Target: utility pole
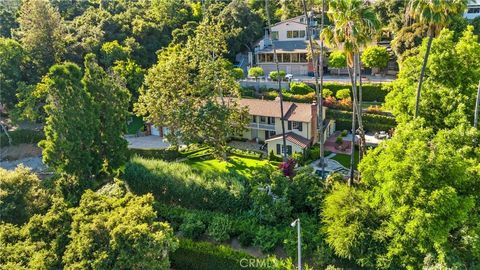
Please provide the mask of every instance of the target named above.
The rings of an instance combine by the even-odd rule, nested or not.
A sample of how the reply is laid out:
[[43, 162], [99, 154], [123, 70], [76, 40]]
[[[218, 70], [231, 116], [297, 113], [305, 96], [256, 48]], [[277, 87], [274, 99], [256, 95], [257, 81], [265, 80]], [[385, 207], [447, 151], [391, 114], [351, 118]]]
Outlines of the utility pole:
[[296, 227], [294, 226], [297, 225], [297, 246], [298, 266], [298, 270], [302, 270], [301, 255], [301, 232], [300, 219], [298, 218], [292, 222], [291, 225], [292, 227]]
[[269, 35], [269, 39], [272, 46], [274, 59], [276, 66], [278, 85], [278, 91], [280, 106], [280, 111], [281, 115], [280, 117], [282, 130], [283, 150], [283, 161], [287, 161], [287, 149], [286, 140], [284, 115], [283, 100], [283, 96], [281, 88], [281, 80], [278, 60], [275, 45], [272, 39], [271, 23], [269, 11], [269, 0], [265, 0], [265, 6], [268, 23]]
[[[318, 62], [316, 60], [312, 34], [311, 27], [311, 21], [307, 11], [306, 1], [302, 0], [303, 6], [304, 15], [306, 19], [307, 25], [307, 32], [309, 40], [311, 59], [312, 66], [314, 67], [315, 87], [316, 94], [317, 100], [317, 131], [319, 135], [320, 165], [321, 165], [321, 177], [324, 178], [324, 167], [325, 169], [323, 142], [324, 144], [323, 119], [323, 55], [323, 40], [321, 40], [320, 53], [319, 57]], [[324, 0], [322, 0], [322, 10], [321, 31], [323, 30], [324, 18], [323, 10], [324, 6]], [[319, 86], [319, 76], [321, 76], [321, 82]]]

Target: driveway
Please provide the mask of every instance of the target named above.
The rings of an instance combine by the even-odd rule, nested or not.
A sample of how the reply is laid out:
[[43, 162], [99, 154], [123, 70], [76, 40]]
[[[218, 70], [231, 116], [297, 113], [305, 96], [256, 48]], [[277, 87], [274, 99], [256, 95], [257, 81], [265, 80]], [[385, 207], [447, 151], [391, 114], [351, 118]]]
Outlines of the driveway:
[[164, 149], [169, 147], [170, 145], [169, 143], [164, 141], [164, 138], [157, 136], [146, 136], [142, 137], [125, 137], [128, 142], [128, 148], [139, 149]]

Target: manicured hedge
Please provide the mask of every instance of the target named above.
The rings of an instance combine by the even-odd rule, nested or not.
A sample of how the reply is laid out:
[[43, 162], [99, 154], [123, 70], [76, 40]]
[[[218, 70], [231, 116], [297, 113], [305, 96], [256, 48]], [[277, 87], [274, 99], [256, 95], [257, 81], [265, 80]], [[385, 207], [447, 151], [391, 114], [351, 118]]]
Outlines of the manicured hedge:
[[250, 268], [246, 262], [247, 260], [255, 258], [250, 255], [241, 251], [237, 251], [227, 246], [221, 245], [216, 245], [206, 242], [197, 242], [187, 239], [180, 239], [180, 244], [178, 249], [170, 255], [171, 265], [173, 269], [180, 270], [207, 270], [222, 269], [229, 270], [262, 269], [269, 269], [260, 267]]
[[246, 180], [241, 176], [232, 174], [199, 174], [187, 164], [181, 163], [170, 163], [160, 160], [151, 160], [135, 156], [131, 160], [127, 165], [123, 177], [133, 192], [140, 194], [152, 193], [158, 201], [171, 205], [177, 205], [191, 208], [225, 212], [237, 212], [248, 207], [247, 191], [245, 189], [245, 184]]
[[[8, 133], [10, 136], [12, 140], [12, 145], [16, 145], [24, 143], [27, 144], [36, 144], [41, 140], [45, 138], [43, 131], [32, 130], [24, 129], [16, 129], [18, 130], [11, 131]], [[7, 136], [3, 131], [0, 135], [0, 147], [4, 147], [9, 145], [9, 141]]]
[[[374, 101], [385, 102], [385, 96], [389, 93], [390, 89], [390, 83], [385, 83], [383, 84], [362, 84], [362, 93], [363, 101]], [[345, 84], [329, 82], [324, 83], [324, 88], [331, 90], [333, 93], [333, 95], [336, 95], [337, 91], [347, 88], [351, 89], [351, 84]]]
[[[363, 117], [362, 117], [364, 128], [369, 131], [385, 131], [396, 126], [396, 122], [394, 117], [387, 116], [383, 115], [369, 114], [363, 114]], [[336, 123], [336, 130], [350, 130], [352, 122], [351, 123], [352, 113], [348, 111], [343, 111], [335, 110], [329, 109], [331, 110], [327, 110], [327, 118], [335, 119]]]

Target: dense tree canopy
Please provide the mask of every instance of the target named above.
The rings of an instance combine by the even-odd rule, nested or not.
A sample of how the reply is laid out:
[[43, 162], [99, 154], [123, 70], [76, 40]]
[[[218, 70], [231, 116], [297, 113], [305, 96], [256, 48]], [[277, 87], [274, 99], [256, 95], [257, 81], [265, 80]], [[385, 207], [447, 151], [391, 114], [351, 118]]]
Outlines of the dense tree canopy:
[[65, 37], [67, 33], [65, 24], [62, 18], [56, 9], [52, 7], [49, 1], [37, 0], [25, 0], [22, 3], [19, 13], [19, 27], [15, 34], [19, 39], [24, 49], [28, 52], [40, 74], [45, 74], [53, 64], [63, 59], [65, 51]]
[[[438, 38], [434, 38], [425, 76], [425, 87], [422, 93], [423, 97], [420, 104], [421, 117], [425, 118], [426, 125], [439, 129], [447, 127], [453, 127], [461, 123], [472, 122], [476, 92], [480, 75], [480, 61], [476, 55], [480, 55], [480, 45], [477, 40], [477, 36], [473, 35], [473, 28], [469, 25], [458, 42], [454, 42], [453, 31], [443, 30]], [[392, 91], [386, 97], [386, 107], [390, 108], [397, 118], [397, 122], [407, 122], [413, 114], [415, 85], [423, 60], [417, 55], [423, 55], [426, 48], [425, 42], [420, 50], [415, 54], [406, 58], [402, 63], [398, 79], [394, 82]]]
[[[445, 130], [435, 134], [431, 128], [422, 128], [423, 123], [416, 121], [399, 127], [393, 139], [383, 144], [367, 155], [361, 163], [362, 181], [354, 190], [343, 185], [338, 187], [327, 196], [324, 213], [325, 217], [325, 229], [328, 236], [327, 241], [341, 257], [352, 257], [361, 265], [379, 268], [406, 268], [417, 269], [422, 267], [425, 257], [430, 254], [438, 261], [451, 266], [477, 266], [480, 259], [478, 251], [479, 242], [475, 240], [466, 242], [466, 238], [476, 239], [478, 233], [478, 197], [480, 169], [480, 152], [473, 145], [474, 138], [479, 136], [479, 132], [465, 126], [460, 126], [452, 130]], [[352, 224], [347, 220], [356, 220]]]
[[225, 153], [226, 140], [230, 134], [235, 134], [243, 130], [248, 119], [245, 115], [245, 110], [239, 108], [231, 97], [239, 97], [239, 87], [232, 74], [231, 68], [222, 56], [226, 53], [227, 46], [225, 36], [222, 32], [221, 25], [209, 20], [204, 20], [197, 29], [195, 37], [188, 40], [185, 49], [178, 46], [173, 46], [162, 51], [157, 65], [150, 69], [146, 77], [146, 89], [141, 90], [139, 101], [136, 105], [137, 114], [143, 115], [152, 123], [169, 128], [171, 132], [167, 136], [172, 144], [178, 144], [179, 140], [186, 142], [202, 141], [207, 144], [214, 146], [218, 153]]

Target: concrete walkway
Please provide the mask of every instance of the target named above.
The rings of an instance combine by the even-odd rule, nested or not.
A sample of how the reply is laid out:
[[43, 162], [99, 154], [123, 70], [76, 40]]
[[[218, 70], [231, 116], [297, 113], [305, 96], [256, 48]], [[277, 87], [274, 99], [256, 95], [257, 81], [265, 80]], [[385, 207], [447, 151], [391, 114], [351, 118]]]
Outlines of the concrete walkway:
[[[334, 172], [338, 172], [344, 175], [344, 176], [348, 176], [349, 174], [349, 169], [345, 167], [338, 162], [332, 159], [336, 154], [332, 153], [326, 157], [325, 158], [325, 164], [326, 166], [324, 168], [326, 173], [329, 174]], [[320, 165], [320, 160], [316, 160], [309, 165], [313, 167], [315, 172], [320, 172], [322, 169]]]

